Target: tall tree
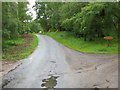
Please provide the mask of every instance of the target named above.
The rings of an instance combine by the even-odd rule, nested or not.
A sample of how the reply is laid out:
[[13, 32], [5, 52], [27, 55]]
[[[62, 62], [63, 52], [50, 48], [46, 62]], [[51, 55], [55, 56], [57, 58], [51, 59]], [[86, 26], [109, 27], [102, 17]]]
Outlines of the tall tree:
[[25, 2], [3, 2], [2, 5], [2, 27], [3, 33], [2, 31], [3, 39], [4, 42], [4, 39], [15, 39], [19, 37], [19, 34], [25, 31], [26, 24], [24, 24], [24, 21], [28, 19], [29, 16], [30, 18], [30, 16], [26, 14], [27, 10], [27, 3]]

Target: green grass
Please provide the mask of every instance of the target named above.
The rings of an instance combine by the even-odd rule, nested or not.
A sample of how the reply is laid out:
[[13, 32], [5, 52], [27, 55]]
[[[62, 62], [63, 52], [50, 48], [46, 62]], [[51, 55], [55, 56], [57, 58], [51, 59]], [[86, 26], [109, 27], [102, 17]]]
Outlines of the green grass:
[[19, 54], [20, 59], [23, 59], [30, 55], [35, 49], [36, 48], [38, 44], [38, 40], [37, 36], [33, 35], [33, 42], [27, 47], [25, 48], [27, 49], [25, 49], [20, 53]]
[[48, 32], [44, 34], [47, 35], [53, 38], [64, 45], [70, 48], [81, 52], [94, 53], [118, 53], [118, 43], [116, 39], [112, 40], [110, 45], [111, 46], [107, 47], [106, 42], [107, 41], [102, 38], [97, 39], [94, 41], [84, 41], [83, 38], [75, 38], [73, 34], [69, 32]]
[[[11, 45], [8, 44], [6, 48], [4, 50], [2, 54], [2, 59], [5, 60], [19, 60], [23, 59], [27, 57], [34, 51], [38, 44], [38, 39], [36, 35], [31, 35], [32, 39], [22, 39], [14, 40], [15, 44], [14, 42], [14, 45], [9, 44]], [[10, 41], [6, 41], [6, 43], [10, 43], [13, 41], [8, 40]]]
[[23, 43], [24, 41], [24, 39], [20, 38], [19, 39], [9, 40], [5, 40], [3, 44], [2, 43], [2, 48], [4, 48], [4, 50], [9, 50], [7, 49], [13, 48], [18, 45]]

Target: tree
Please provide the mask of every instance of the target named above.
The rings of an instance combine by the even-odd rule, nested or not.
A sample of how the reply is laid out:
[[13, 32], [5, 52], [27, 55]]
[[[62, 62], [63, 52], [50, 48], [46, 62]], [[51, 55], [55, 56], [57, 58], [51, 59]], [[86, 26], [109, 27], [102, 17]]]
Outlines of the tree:
[[40, 24], [41, 23], [38, 23], [34, 21], [32, 22], [30, 22], [29, 25], [29, 32], [31, 33], [35, 32], [36, 33], [40, 33], [38, 32], [43, 31], [43, 29]]
[[2, 30], [3, 29], [2, 33], [3, 37], [3, 42], [5, 38], [6, 39], [15, 39], [19, 38], [19, 34], [23, 33], [25, 30], [26, 24], [24, 24], [24, 21], [28, 19], [28, 16], [30, 20], [30, 16], [26, 14], [27, 10], [27, 6], [26, 8], [27, 3], [25, 2], [3, 2], [2, 5], [2, 28], [3, 26]]
[[44, 3], [40, 2], [42, 3], [36, 3], [35, 8], [36, 6], [37, 17], [36, 21], [41, 24], [41, 25], [45, 31], [49, 31], [47, 30], [51, 29], [54, 31], [58, 29], [62, 31], [68, 31], [72, 32], [78, 37], [83, 37], [85, 41], [88, 40], [95, 40], [96, 38], [100, 38], [105, 36], [109, 36], [109, 35], [114, 37], [117, 36], [118, 30], [117, 26], [118, 28], [120, 25], [119, 23], [120, 19], [120, 2], [95, 2], [79, 3], [73, 2], [55, 3]]
[[[81, 12], [79, 12], [74, 16], [70, 18], [64, 20], [62, 24], [62, 26], [69, 30], [70, 29], [81, 37], [81, 36], [85, 38], [84, 39], [85, 41], [88, 37], [89, 40], [93, 40], [97, 37], [101, 37], [111, 35], [111, 36], [115, 36], [117, 34], [116, 25], [119, 20], [119, 16], [118, 16], [120, 9], [119, 11], [118, 3], [101, 3], [95, 2], [97, 3], [90, 3], [86, 6], [81, 9]], [[113, 12], [116, 11], [116, 13]]]

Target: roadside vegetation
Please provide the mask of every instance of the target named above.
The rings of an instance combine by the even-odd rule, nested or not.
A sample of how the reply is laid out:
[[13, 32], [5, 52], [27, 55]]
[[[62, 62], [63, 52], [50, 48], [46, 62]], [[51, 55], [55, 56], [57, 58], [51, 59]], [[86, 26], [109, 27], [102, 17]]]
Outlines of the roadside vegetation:
[[35, 22], [36, 21], [32, 21], [32, 16], [29, 11], [28, 13], [27, 4], [29, 3], [25, 2], [3, 2], [2, 5], [2, 58], [3, 62], [5, 60], [19, 60], [25, 58], [31, 54], [34, 50], [36, 47], [38, 43], [38, 39], [37, 38], [33, 33], [37, 33], [41, 30], [42, 30], [41, 26], [40, 24]]
[[[35, 6], [36, 7], [37, 15], [38, 15], [36, 21], [37, 22], [39, 22], [43, 28], [45, 32], [49, 32], [46, 34], [52, 37], [66, 46], [70, 47], [71, 48], [82, 52], [97, 53], [118, 53], [118, 37], [120, 25], [120, 2], [84, 2], [80, 3], [76, 2], [63, 3], [55, 2], [57, 3], [52, 2], [48, 3], [49, 2], [44, 3], [40, 2], [37, 2]], [[109, 47], [106, 46], [105, 43], [108, 44], [106, 40], [102, 39], [106, 37], [109, 38], [110, 37], [114, 39], [108, 41], [111, 41], [111, 43]]]
[[94, 41], [87, 41], [89, 42], [84, 41], [84, 39], [82, 38], [74, 37], [73, 33], [69, 32], [48, 32], [44, 34], [47, 35], [51, 37], [57, 41], [70, 48], [81, 52], [92, 53], [118, 53], [118, 43], [117, 39], [115, 39], [110, 42], [110, 46], [108, 48], [107, 43], [107, 41], [102, 38], [99, 38]]
[[[70, 47], [71, 48], [82, 52], [99, 53], [117, 53], [117, 49], [118, 47], [117, 42], [119, 33], [120, 23], [120, 2], [68, 2], [36, 2], [36, 3], [33, 8], [36, 10], [37, 16], [35, 20], [32, 20], [32, 15], [28, 8], [27, 9], [28, 2], [3, 2], [2, 5], [2, 50], [3, 54], [2, 56], [3, 60], [17, 60], [22, 59], [26, 57], [31, 54], [32, 51], [34, 50], [38, 43], [37, 38], [33, 33], [39, 33], [43, 32], [48, 35], [52, 37], [66, 46]], [[107, 42], [102, 38], [109, 36], [113, 37], [113, 41], [112, 39], [109, 47], [106, 47], [105, 43]]]
[[5, 41], [5, 45], [2, 45], [7, 47], [4, 47], [2, 57], [3, 55], [3, 61], [8, 60], [20, 60], [26, 58], [28, 56], [34, 51], [38, 44], [38, 39], [36, 35], [28, 34], [22, 34], [20, 39], [14, 40], [7, 40]]

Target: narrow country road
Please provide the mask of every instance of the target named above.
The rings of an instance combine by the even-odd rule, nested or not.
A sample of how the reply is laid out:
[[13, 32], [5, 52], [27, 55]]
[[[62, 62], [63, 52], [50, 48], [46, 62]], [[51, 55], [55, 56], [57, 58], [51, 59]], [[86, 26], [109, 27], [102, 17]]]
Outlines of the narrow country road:
[[8, 74], [3, 77], [3, 87], [6, 88], [43, 88], [48, 86], [50, 87], [48, 84], [53, 83], [53, 85], [52, 87], [57, 88], [96, 88], [94, 87], [103, 88], [117, 88], [118, 86], [118, 55], [116, 54], [91, 54], [78, 52], [74, 50], [68, 48], [57, 42], [53, 39], [47, 36], [43, 35], [37, 35], [39, 40], [39, 44], [35, 51], [27, 58], [21, 61], [23, 63], [14, 70], [10, 71]]

